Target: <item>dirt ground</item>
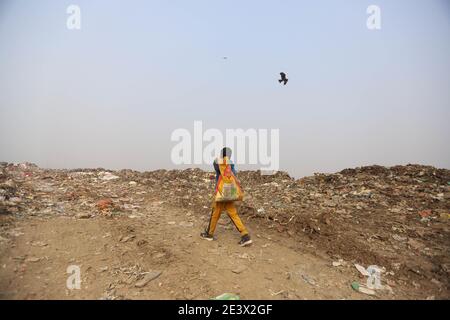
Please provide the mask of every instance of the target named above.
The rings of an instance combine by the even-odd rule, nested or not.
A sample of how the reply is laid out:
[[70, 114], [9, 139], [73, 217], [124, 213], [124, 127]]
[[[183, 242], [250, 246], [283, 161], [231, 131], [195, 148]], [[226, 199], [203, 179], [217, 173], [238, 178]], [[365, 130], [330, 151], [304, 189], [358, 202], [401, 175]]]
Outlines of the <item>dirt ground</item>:
[[[239, 234], [228, 221], [226, 214], [222, 216], [217, 232], [217, 241], [210, 242], [200, 239], [201, 223], [189, 218], [193, 213], [160, 207], [157, 203], [149, 203], [149, 217], [139, 219], [98, 217], [90, 219], [80, 219], [61, 217], [50, 219], [30, 219], [14, 222], [14, 230], [24, 235], [17, 236], [13, 248], [2, 248], [0, 282], [2, 299], [92, 299], [111, 298], [134, 299], [208, 299], [226, 292], [238, 293], [242, 299], [360, 299], [366, 297], [351, 290], [349, 285], [356, 275], [352, 270], [333, 268], [329, 260], [299, 249], [299, 245], [290, 238], [262, 229], [257, 225], [250, 222], [249, 227], [253, 231], [254, 245], [243, 248], [238, 246]], [[69, 265], [78, 265], [81, 269], [82, 286], [80, 290], [68, 290], [65, 283], [69, 275], [66, 270]], [[162, 271], [162, 275], [142, 288], [135, 288], [136, 273], [151, 270]], [[187, 219], [192, 220], [193, 224], [182, 225]]]
[[[202, 240], [199, 236], [207, 216], [198, 221], [194, 212], [165, 207], [157, 202], [147, 202], [148, 216], [140, 218], [118, 217], [98, 217], [87, 219], [79, 219], [71, 217], [33, 218], [18, 220], [3, 218], [2, 224], [10, 224], [16, 236], [13, 246], [2, 246], [0, 257], [0, 286], [2, 299], [208, 299], [226, 292], [238, 294], [243, 299], [388, 299], [427, 298], [419, 294], [409, 295], [394, 288], [394, 293], [383, 292], [374, 297], [356, 292], [350, 288], [351, 281], [364, 279], [352, 265], [334, 267], [330, 258], [277, 231], [269, 229], [258, 222], [247, 221], [255, 242], [249, 247], [238, 247], [239, 236], [226, 215], [222, 215], [217, 231], [217, 240], [212, 242]], [[79, 265], [81, 272], [81, 289], [67, 290], [66, 282], [70, 274], [66, 271], [69, 265]], [[142, 272], [153, 270], [162, 271], [160, 276], [140, 289], [134, 286]]]

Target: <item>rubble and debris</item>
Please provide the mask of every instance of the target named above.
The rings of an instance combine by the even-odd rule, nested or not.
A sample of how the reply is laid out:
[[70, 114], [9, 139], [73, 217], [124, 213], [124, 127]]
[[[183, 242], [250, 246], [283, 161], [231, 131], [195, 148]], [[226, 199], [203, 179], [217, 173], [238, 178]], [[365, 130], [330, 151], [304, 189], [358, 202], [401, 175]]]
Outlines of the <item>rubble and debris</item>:
[[281, 294], [285, 292], [285, 290], [281, 290], [277, 292], [275, 292], [270, 289], [269, 290], [271, 294], [271, 296], [276, 296]]
[[78, 213], [76, 216], [76, 218], [81, 219], [89, 219], [91, 216], [91, 214], [87, 212], [80, 212], [82, 213]]
[[98, 175], [99, 176], [101, 180], [109, 181], [112, 180], [119, 179], [119, 177], [115, 175], [114, 175], [110, 172], [99, 172]]
[[108, 270], [108, 266], [104, 266], [106, 267], [101, 267], [99, 270], [99, 272], [104, 272]]
[[99, 200], [96, 204], [97, 208], [101, 211], [104, 211], [110, 209], [113, 203], [111, 199], [101, 199], [103, 200]]
[[[402, 283], [419, 283], [423, 287], [437, 287], [431, 280], [435, 278], [444, 288], [450, 288], [450, 256], [447, 251], [450, 246], [449, 222], [450, 212], [450, 170], [418, 165], [407, 165], [388, 167], [374, 165], [343, 170], [332, 174], [317, 173], [312, 176], [295, 179], [282, 171], [269, 176], [257, 171], [238, 171], [238, 177], [245, 192], [245, 200], [236, 205], [242, 219], [264, 224], [297, 240], [302, 247], [314, 246], [315, 250], [321, 250], [334, 258], [333, 266], [340, 266], [338, 258], [351, 264], [391, 266], [383, 277], [402, 279]], [[182, 220], [172, 221], [161, 218], [160, 223], [195, 228], [202, 225], [203, 218], [210, 214], [211, 202], [215, 179], [211, 173], [198, 169], [174, 170], [159, 170], [148, 172], [140, 172], [132, 170], [80, 169], [44, 169], [29, 163], [15, 164], [2, 162], [0, 166], [0, 218], [13, 218], [24, 219], [28, 217], [46, 218], [56, 216], [86, 218], [106, 211], [118, 216], [131, 217], [136, 220], [156, 214], [144, 205], [144, 199], [151, 199], [161, 206], [188, 209], [192, 214]], [[2, 245], [8, 245], [9, 241], [24, 234], [6, 223], [0, 226], [0, 237]], [[450, 296], [447, 289], [441, 295]]]
[[128, 235], [130, 236], [124, 236], [119, 239], [119, 242], [127, 242], [134, 239], [137, 236], [133, 235]]
[[316, 286], [316, 281], [309, 276], [305, 274], [301, 274], [302, 279], [307, 283], [313, 286]]
[[367, 270], [362, 266], [358, 264], [356, 264], [354, 265], [357, 270], [361, 273], [361, 275], [365, 276], [369, 276], [369, 274]]
[[376, 295], [376, 293], [375, 291], [364, 286], [358, 282], [354, 281], [356, 282], [352, 282], [351, 286], [355, 291], [363, 293], [369, 295]]
[[233, 269], [232, 270], [233, 273], [239, 274], [243, 272], [248, 269], [245, 265], [240, 265], [238, 266]]
[[153, 271], [150, 271], [145, 274], [143, 278], [135, 283], [135, 287], [140, 288], [144, 287], [145, 286], [151, 281], [157, 278], [161, 275], [162, 271], [158, 271], [157, 270]]
[[344, 263], [343, 259], [339, 259], [338, 261], [334, 261], [332, 262], [332, 266], [335, 267], [343, 266], [344, 264]]
[[213, 300], [240, 300], [240, 296], [235, 294], [229, 293], [224, 293], [214, 298], [211, 299]]
[[426, 218], [430, 216], [432, 213], [432, 211], [428, 209], [429, 210], [423, 210], [419, 212], [419, 214], [422, 218]]

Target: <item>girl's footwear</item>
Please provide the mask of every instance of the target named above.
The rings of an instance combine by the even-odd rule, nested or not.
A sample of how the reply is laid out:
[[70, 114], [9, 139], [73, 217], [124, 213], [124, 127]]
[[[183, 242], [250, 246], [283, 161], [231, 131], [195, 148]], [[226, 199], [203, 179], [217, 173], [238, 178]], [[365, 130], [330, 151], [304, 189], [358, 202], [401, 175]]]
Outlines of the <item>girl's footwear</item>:
[[201, 238], [209, 241], [213, 241], [214, 239], [214, 237], [205, 231], [206, 232], [203, 232], [200, 234]]
[[239, 245], [244, 247], [245, 246], [251, 245], [252, 241], [249, 235], [248, 234], [243, 236], [242, 236], [240, 241], [239, 244]]

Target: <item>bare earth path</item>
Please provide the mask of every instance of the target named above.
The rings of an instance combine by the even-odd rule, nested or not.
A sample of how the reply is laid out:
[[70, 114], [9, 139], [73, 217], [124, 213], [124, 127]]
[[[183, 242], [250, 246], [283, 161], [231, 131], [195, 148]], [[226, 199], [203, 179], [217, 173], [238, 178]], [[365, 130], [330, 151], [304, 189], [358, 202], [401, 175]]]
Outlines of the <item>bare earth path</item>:
[[[87, 219], [79, 219], [72, 217], [33, 217], [13, 221], [11, 230], [14, 240], [12, 245], [2, 245], [0, 253], [0, 299], [208, 299], [226, 292], [239, 294], [242, 299], [340, 299], [395, 298], [390, 294], [374, 297], [355, 292], [350, 287], [351, 282], [359, 278], [353, 266], [333, 267], [330, 259], [301, 244], [290, 237], [268, 228], [254, 220], [246, 221], [255, 242], [248, 248], [238, 247], [239, 235], [225, 214], [221, 217], [217, 231], [218, 241], [209, 242], [200, 239], [199, 234], [206, 222], [207, 215], [200, 220], [196, 214], [187, 210], [166, 207], [159, 202], [148, 199], [145, 205], [145, 215], [133, 217], [107, 217], [99, 216]], [[70, 265], [79, 265], [81, 272], [81, 290], [67, 290], [66, 280], [71, 275], [65, 272]], [[160, 276], [141, 287], [136, 287], [136, 283], [149, 271], [162, 271]]]

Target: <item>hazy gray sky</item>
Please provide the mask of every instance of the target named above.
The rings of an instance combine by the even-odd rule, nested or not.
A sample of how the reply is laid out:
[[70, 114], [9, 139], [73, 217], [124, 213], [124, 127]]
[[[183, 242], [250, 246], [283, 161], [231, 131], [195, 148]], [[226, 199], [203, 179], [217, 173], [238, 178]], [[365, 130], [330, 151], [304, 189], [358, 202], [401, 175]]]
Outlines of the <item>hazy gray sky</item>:
[[[449, 138], [450, 134], [450, 6], [447, 0], [347, 1], [195, 1], [106, 1], [0, 0], [0, 161], [18, 162], [31, 161], [43, 167], [62, 168], [86, 167], [127, 168], [146, 170], [177, 167], [171, 162], [170, 153], [175, 143], [170, 141], [171, 133], [178, 128], [193, 130], [194, 120], [202, 120], [204, 128], [280, 129], [280, 168], [297, 177], [318, 172], [333, 172], [349, 167], [373, 164], [388, 165], [418, 163], [450, 168]], [[381, 8], [381, 30], [370, 30], [366, 28], [367, 6], [375, 4]], [[81, 8], [81, 30], [68, 30], [66, 9], [72, 3]], [[277, 82], [279, 71], [285, 71], [290, 79], [286, 87]]]

